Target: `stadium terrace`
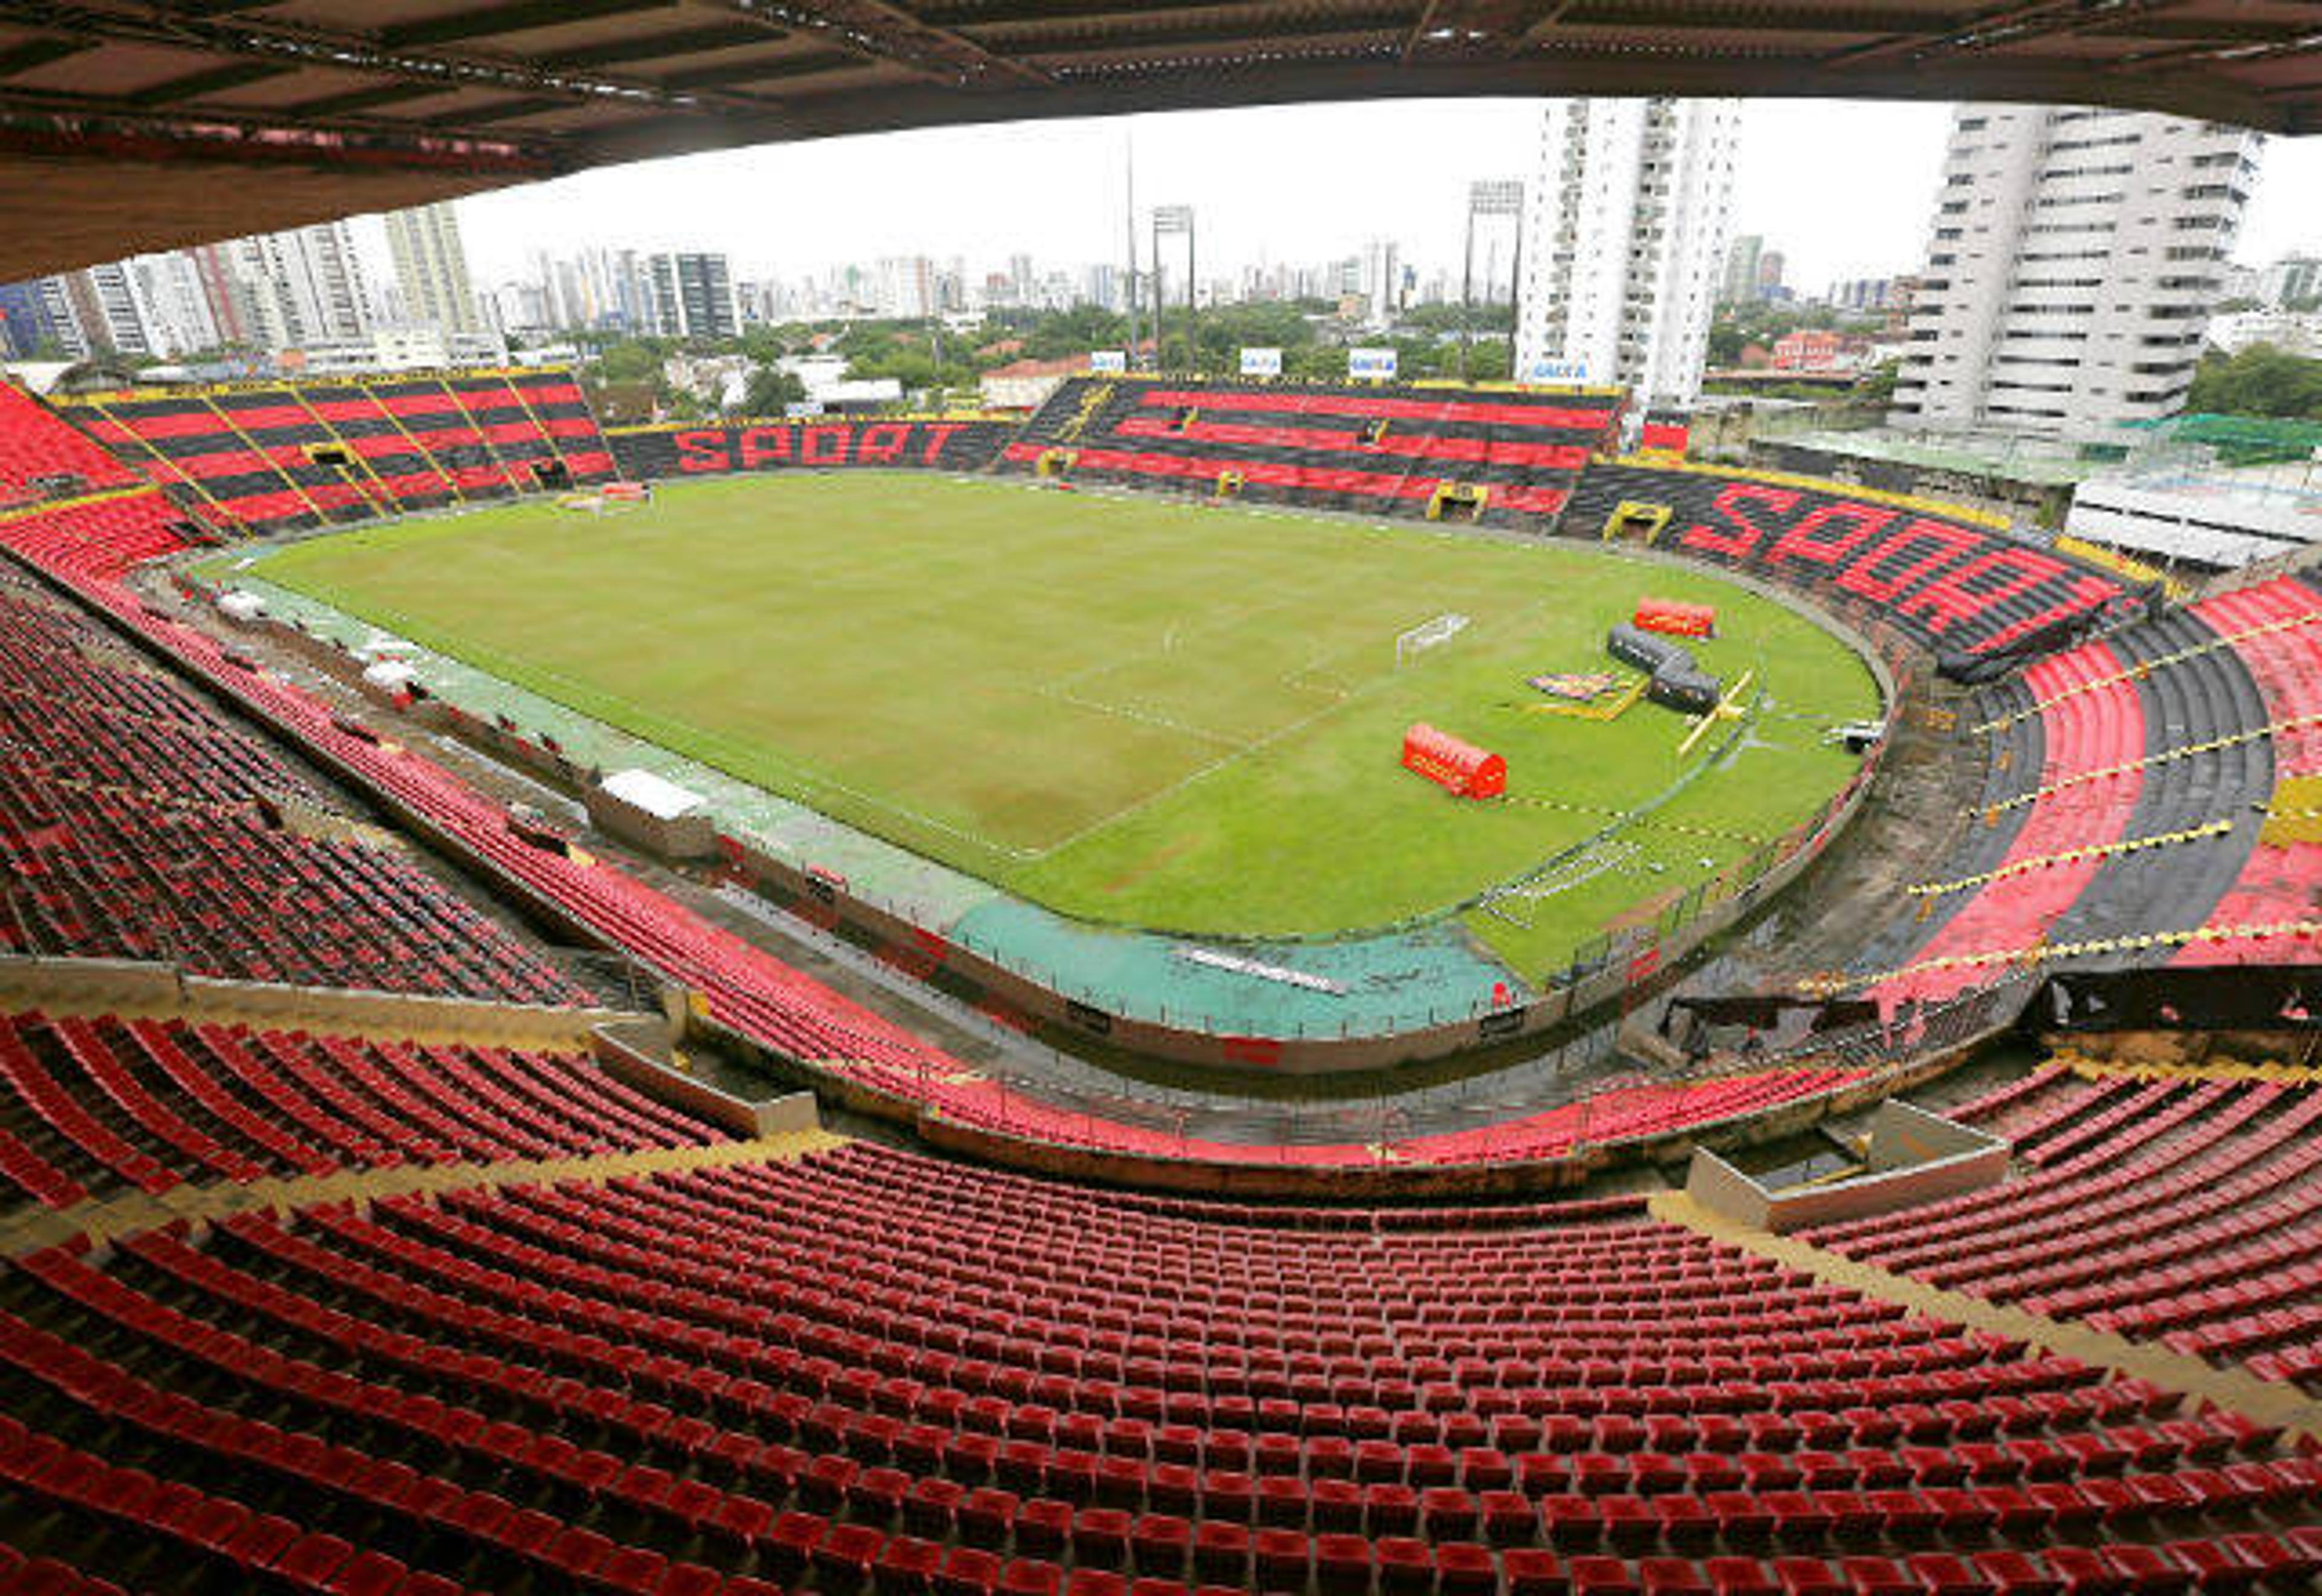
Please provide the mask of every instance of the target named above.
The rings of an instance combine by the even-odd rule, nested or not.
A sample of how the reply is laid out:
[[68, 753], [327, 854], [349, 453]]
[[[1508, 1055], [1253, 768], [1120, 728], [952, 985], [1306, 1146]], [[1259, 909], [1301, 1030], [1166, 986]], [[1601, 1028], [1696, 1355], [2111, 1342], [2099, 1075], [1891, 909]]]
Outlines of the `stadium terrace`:
[[[0, 1592], [402, 1596], [2243, 1596], [2316, 1589], [2322, 1545], [2322, 578], [2301, 552], [2193, 584], [2028, 535], [1972, 506], [1691, 459], [1686, 422], [1612, 388], [1075, 372], [1031, 411], [608, 426], [573, 371], [553, 367], [0, 393]], [[549, 5], [261, 4], [0, 8], [0, 173], [15, 181], [3, 276], [684, 150], [894, 127], [1346, 95], [1779, 91], [2071, 98], [2309, 131], [2321, 97], [2309, 8], [2279, 4], [1748, 8], [1497, 4]]]

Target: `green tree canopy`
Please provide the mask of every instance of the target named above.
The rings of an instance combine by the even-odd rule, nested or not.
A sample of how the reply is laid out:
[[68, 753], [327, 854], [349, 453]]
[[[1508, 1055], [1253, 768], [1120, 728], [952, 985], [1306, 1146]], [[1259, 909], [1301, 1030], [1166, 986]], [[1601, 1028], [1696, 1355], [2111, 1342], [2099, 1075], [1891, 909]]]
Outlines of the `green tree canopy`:
[[743, 414], [753, 416], [778, 416], [783, 415], [787, 406], [804, 401], [807, 397], [804, 383], [793, 373], [782, 370], [772, 365], [757, 365], [750, 373], [741, 407]]
[[2322, 361], [2289, 353], [2269, 344], [2257, 342], [2229, 357], [2214, 352], [2203, 358], [2188, 397], [2186, 409], [2199, 413], [2322, 420]]

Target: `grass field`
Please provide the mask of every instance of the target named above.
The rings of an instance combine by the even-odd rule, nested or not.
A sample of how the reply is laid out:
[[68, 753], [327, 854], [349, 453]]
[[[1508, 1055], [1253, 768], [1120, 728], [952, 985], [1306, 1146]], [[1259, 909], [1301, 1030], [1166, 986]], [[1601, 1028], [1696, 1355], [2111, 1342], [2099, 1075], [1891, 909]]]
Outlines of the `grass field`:
[[[269, 556], [255, 572], [590, 715], [1063, 911], [1099, 920], [1213, 934], [1316, 933], [1381, 924], [1450, 906], [1554, 854], [1677, 780], [1681, 718], [1644, 704], [1608, 725], [1522, 712], [1529, 674], [1605, 668], [1603, 634], [1644, 593], [1718, 604], [1722, 636], [1696, 652], [1730, 678], [1754, 666], [1771, 698], [1741, 747], [1639, 832], [1641, 856], [1527, 906], [1528, 927], [1478, 917], [1475, 927], [1525, 970], [1546, 967], [1631, 904], [1697, 880], [1811, 812], [1852, 770], [1851, 758], [1820, 745], [1823, 725], [1873, 711], [1876, 688], [1847, 648], [1789, 611], [1706, 576], [1642, 566], [1581, 546], [1503, 543], [1416, 529], [911, 476], [804, 475], [722, 479], [666, 488], [650, 509], [599, 520], [534, 504], [385, 525], [306, 542]], [[1421, 718], [1504, 753], [1515, 803], [1463, 804], [1397, 766], [1403, 728]], [[1473, 618], [1458, 636], [1397, 670], [1395, 634], [1448, 611]]]

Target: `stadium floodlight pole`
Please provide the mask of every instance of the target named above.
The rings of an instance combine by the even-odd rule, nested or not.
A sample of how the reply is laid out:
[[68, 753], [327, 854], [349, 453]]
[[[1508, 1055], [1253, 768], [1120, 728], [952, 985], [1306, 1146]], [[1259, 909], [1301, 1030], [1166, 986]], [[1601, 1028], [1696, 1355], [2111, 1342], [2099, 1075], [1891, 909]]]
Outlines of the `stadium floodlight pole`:
[[1472, 341], [1472, 297], [1473, 256], [1476, 214], [1471, 188], [1471, 200], [1466, 214], [1463, 250], [1463, 267], [1460, 305], [1458, 373], [1460, 381], [1465, 384], [1469, 378], [1469, 352]]
[[1127, 247], [1127, 269], [1126, 290], [1129, 333], [1126, 358], [1129, 369], [1137, 369], [1141, 363], [1138, 357], [1138, 307], [1137, 230], [1135, 224], [1134, 147], [1132, 136], [1125, 141], [1126, 174], [1126, 204], [1124, 221]]
[[1156, 207], [1151, 217], [1154, 233], [1153, 249], [1156, 278], [1154, 299], [1156, 352], [1158, 356], [1161, 333], [1161, 310], [1166, 302], [1161, 288], [1161, 237], [1183, 234], [1187, 242], [1186, 326], [1189, 371], [1197, 365], [1197, 356], [1193, 345], [1195, 296], [1193, 241], [1194, 215], [1191, 205], [1180, 205]]
[[1468, 378], [1473, 315], [1473, 252], [1477, 216], [1521, 215], [1523, 188], [1521, 179], [1495, 179], [1473, 181], [1469, 187], [1464, 244], [1458, 371], [1463, 383]]

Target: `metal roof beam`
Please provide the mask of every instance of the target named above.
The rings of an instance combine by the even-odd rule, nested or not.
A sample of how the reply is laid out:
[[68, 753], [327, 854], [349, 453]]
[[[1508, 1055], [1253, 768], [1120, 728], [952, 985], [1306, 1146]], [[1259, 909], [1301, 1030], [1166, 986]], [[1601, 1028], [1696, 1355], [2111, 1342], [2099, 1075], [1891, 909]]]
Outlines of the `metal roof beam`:
[[153, 85], [125, 96], [133, 103], [143, 106], [167, 105], [192, 100], [297, 71], [295, 67], [262, 61], [233, 62]]
[[1178, 50], [1207, 49], [1227, 52], [1261, 49], [1273, 43], [1353, 35], [1399, 41], [1403, 32], [1403, 10], [1396, 7], [1358, 14], [1319, 13], [1263, 27], [1254, 24], [1228, 27], [1188, 23], [1164, 29], [1142, 31], [1130, 39], [1093, 35], [1078, 35], [1052, 39], [1030, 35], [1016, 42], [1016, 49], [1027, 59], [1051, 59], [1088, 55], [1136, 54], [1139, 49], [1158, 48]]
[[2186, 0], [2020, 0], [1936, 32], [1896, 34], [1826, 53], [1821, 59], [1825, 67], [1851, 67], [1882, 60], [1890, 56], [1931, 50], [1961, 53], [2012, 46], [2037, 37], [2110, 24], [2181, 5]]
[[664, 80], [670, 87], [690, 90], [739, 86], [745, 88], [751, 84], [860, 68], [866, 59], [852, 52], [813, 50], [752, 61], [740, 61], [701, 67], [669, 74]]
[[2322, 47], [2322, 33], [2310, 23], [2295, 28], [2276, 23], [2263, 39], [2243, 38], [2228, 42], [2213, 41], [2169, 47], [2134, 53], [2112, 64], [2113, 71], [2141, 72], [2197, 61], [2228, 61], [2235, 64], [2272, 59], [2308, 52]]
[[718, 0], [714, 9], [820, 40], [859, 56], [898, 65], [915, 74], [963, 87], [977, 87], [1008, 78], [1041, 87], [1052, 86], [1047, 76], [1024, 62], [992, 50], [960, 32], [928, 22], [889, 0]]
[[92, 41], [50, 37], [34, 39], [0, 50], [0, 79], [25, 72], [94, 48]]
[[606, 16], [672, 8], [677, 0], [517, 0], [512, 4], [492, 5], [378, 29], [376, 37], [382, 49], [396, 50], [457, 42], [589, 21]]
[[547, 65], [564, 68], [582, 68], [606, 65], [629, 67], [649, 61], [763, 44], [782, 35], [745, 24], [712, 24], [633, 39], [624, 39], [548, 53], [536, 59]]
[[1520, 50], [1541, 24], [1543, 13], [1566, 9], [1555, 0], [1431, 0], [1405, 37], [1401, 59], [1445, 55], [1507, 55]]
[[[395, 77], [433, 94], [479, 87], [526, 95], [551, 95], [579, 102], [644, 104], [695, 115], [725, 111], [763, 119], [777, 108], [747, 101], [709, 105], [646, 79], [597, 71], [559, 69], [516, 56], [459, 53], [424, 47], [389, 48], [372, 33], [326, 29], [265, 16], [199, 16], [174, 7], [135, 4], [131, 0], [84, 0], [79, 4], [42, 4], [36, 0], [0, 0], [0, 23], [80, 35], [88, 40], [166, 45], [238, 59], [260, 60], [288, 68], [312, 68]], [[344, 108], [328, 99], [277, 112], [286, 123]], [[637, 0], [597, 0], [600, 4], [635, 5]]]

